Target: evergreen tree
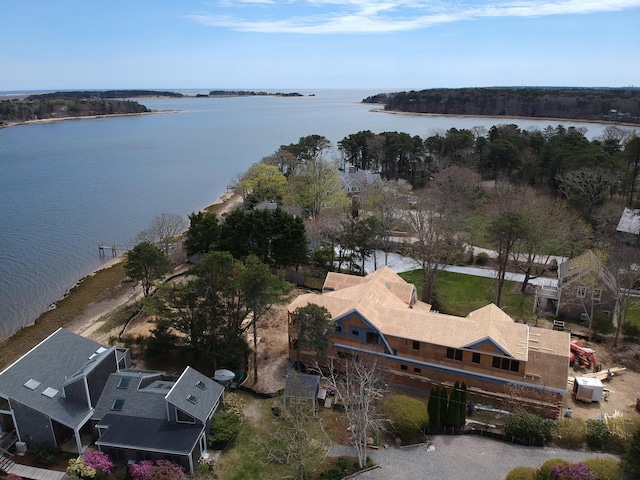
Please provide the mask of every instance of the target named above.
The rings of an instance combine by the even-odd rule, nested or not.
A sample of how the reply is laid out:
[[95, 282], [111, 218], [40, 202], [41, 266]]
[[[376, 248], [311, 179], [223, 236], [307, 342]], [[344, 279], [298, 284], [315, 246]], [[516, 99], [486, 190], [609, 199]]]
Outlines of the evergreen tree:
[[640, 475], [640, 429], [636, 429], [630, 442], [628, 443], [626, 451], [623, 457], [623, 466], [624, 472], [630, 475], [629, 478], [638, 478]]
[[447, 426], [447, 418], [448, 398], [448, 394], [445, 387], [441, 387], [439, 391], [440, 401], [440, 423], [442, 427]]
[[430, 426], [434, 428], [441, 428], [440, 413], [440, 403], [439, 386], [431, 389], [429, 398], [428, 407], [428, 411], [430, 422]]
[[464, 426], [466, 422], [466, 414], [467, 410], [466, 409], [468, 400], [468, 396], [466, 383], [463, 382], [460, 388], [459, 403], [459, 419], [460, 427]]

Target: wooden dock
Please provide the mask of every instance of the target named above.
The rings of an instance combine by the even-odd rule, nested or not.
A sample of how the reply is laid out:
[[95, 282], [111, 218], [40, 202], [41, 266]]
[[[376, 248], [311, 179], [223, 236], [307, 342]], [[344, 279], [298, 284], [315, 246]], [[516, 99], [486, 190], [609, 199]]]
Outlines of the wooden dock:
[[10, 459], [3, 455], [0, 455], [0, 471], [3, 471], [8, 474], [12, 473], [19, 476], [23, 479], [38, 480], [61, 480], [65, 478], [66, 472], [55, 471], [18, 464], [14, 462]]

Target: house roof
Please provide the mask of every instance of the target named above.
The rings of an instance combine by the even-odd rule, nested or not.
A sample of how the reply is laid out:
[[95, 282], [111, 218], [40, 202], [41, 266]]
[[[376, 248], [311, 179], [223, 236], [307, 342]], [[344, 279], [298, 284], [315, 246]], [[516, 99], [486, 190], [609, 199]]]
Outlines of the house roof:
[[129, 416], [123, 416], [108, 414], [96, 426], [101, 427], [107, 427], [95, 443], [100, 446], [109, 446], [179, 454], [183, 455], [191, 452], [198, 441], [205, 427], [204, 425], [198, 425], [170, 422], [165, 419], [160, 419]]
[[566, 261], [559, 266], [558, 277], [559, 286], [564, 286], [573, 283], [590, 275], [597, 275], [600, 280], [609, 288], [615, 288], [615, 280], [609, 270], [604, 264], [603, 260], [591, 250], [587, 250], [582, 254], [575, 258]]
[[283, 394], [284, 398], [290, 398], [315, 400], [318, 391], [319, 383], [319, 377], [316, 375], [301, 373], [289, 373], [286, 378], [285, 388]]
[[[414, 340], [427, 343], [457, 348], [493, 350], [498, 355], [510, 356], [515, 359], [526, 361], [528, 357], [529, 327], [524, 324], [517, 323], [496, 305], [490, 304], [472, 312], [466, 318], [433, 312], [430, 305], [418, 301], [410, 308], [407, 291], [414, 288], [387, 267], [383, 268], [365, 277], [358, 277], [329, 273], [325, 282], [325, 291], [322, 295], [308, 294], [297, 297], [288, 307], [290, 312], [309, 303], [320, 305], [328, 309], [334, 322], [357, 312], [384, 335]], [[560, 355], [568, 348], [568, 344], [557, 346]]]
[[88, 405], [65, 400], [63, 396], [63, 384], [73, 378], [85, 375], [113, 350], [93, 341], [63, 329], [59, 329], [0, 373], [0, 395], [17, 401], [47, 415], [68, 426], [75, 427], [82, 425], [89, 414]]
[[177, 407], [184, 412], [203, 422], [206, 422], [213, 408], [219, 401], [224, 391], [224, 387], [191, 367], [187, 367], [170, 391], [166, 394], [166, 400]]
[[123, 370], [120, 372], [111, 374], [95, 407], [92, 418], [100, 419], [109, 414], [136, 417], [167, 419], [167, 414], [165, 397], [175, 382], [161, 380], [162, 372], [148, 372], [128, 370]]
[[628, 208], [624, 208], [624, 210], [621, 216], [618, 224], [616, 230], [620, 232], [629, 233], [636, 235], [640, 235], [640, 210], [636, 209], [632, 210]]

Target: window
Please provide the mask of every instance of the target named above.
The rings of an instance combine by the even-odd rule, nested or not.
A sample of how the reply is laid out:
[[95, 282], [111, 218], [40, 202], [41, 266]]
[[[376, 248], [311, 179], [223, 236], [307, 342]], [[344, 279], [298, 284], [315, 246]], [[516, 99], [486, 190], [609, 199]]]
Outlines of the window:
[[205, 383], [201, 381], [198, 381], [196, 384], [197, 387], [202, 390], [206, 390], [207, 387]]
[[131, 377], [129, 377], [125, 376], [120, 378], [116, 388], [121, 389], [127, 389], [131, 379]]
[[576, 296], [582, 298], [586, 297], [586, 295], [587, 287], [584, 285], [580, 285], [582, 286], [578, 286]]
[[507, 358], [493, 357], [492, 363], [492, 367], [513, 372], [519, 372], [519, 361]]
[[31, 390], [34, 390], [40, 386], [41, 382], [38, 381], [33, 379], [29, 379], [24, 385], [26, 387]]
[[355, 329], [353, 329], [351, 333], [352, 333], [353, 336], [359, 336], [359, 331]]
[[335, 332], [337, 333], [341, 333], [342, 331], [342, 326], [340, 325], [336, 325], [335, 328]]
[[366, 335], [366, 343], [369, 344], [378, 345], [379, 343], [379, 334], [374, 332], [367, 332]]
[[188, 401], [194, 405], [198, 403], [198, 399], [194, 395], [190, 395], [187, 397], [187, 401]]
[[111, 409], [113, 411], [122, 411], [123, 406], [125, 401], [124, 399], [115, 399], [113, 403]]
[[418, 373], [419, 374], [421, 373], [421, 369], [417, 367], [414, 367], [414, 373]]
[[593, 294], [593, 299], [596, 301], [601, 301], [602, 295], [602, 288], [595, 288]]
[[420, 348], [420, 342], [414, 340], [413, 343], [413, 350], [419, 350]]
[[407, 371], [408, 370], [408, 366], [406, 365], [400, 365], [400, 369], [403, 371]]
[[472, 362], [478, 364], [480, 363], [480, 353], [476, 352], [473, 352], [472, 355]]
[[42, 393], [42, 395], [44, 395], [48, 397], [49, 398], [54, 398], [56, 394], [60, 392], [59, 391], [51, 387], [47, 387]]
[[464, 360], [463, 359], [463, 350], [455, 349], [451, 347], [447, 347], [447, 350], [446, 357], [450, 359], [454, 359], [460, 361]]

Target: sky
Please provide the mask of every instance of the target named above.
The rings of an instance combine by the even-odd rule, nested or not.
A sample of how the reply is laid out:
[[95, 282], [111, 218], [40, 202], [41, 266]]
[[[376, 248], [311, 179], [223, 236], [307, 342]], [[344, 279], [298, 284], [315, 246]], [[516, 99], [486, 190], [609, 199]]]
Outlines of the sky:
[[1, 0], [0, 5], [0, 91], [79, 89], [277, 89], [283, 90], [335, 88], [395, 90], [437, 88], [511, 86], [640, 87], [640, 0], [205, 0]]

